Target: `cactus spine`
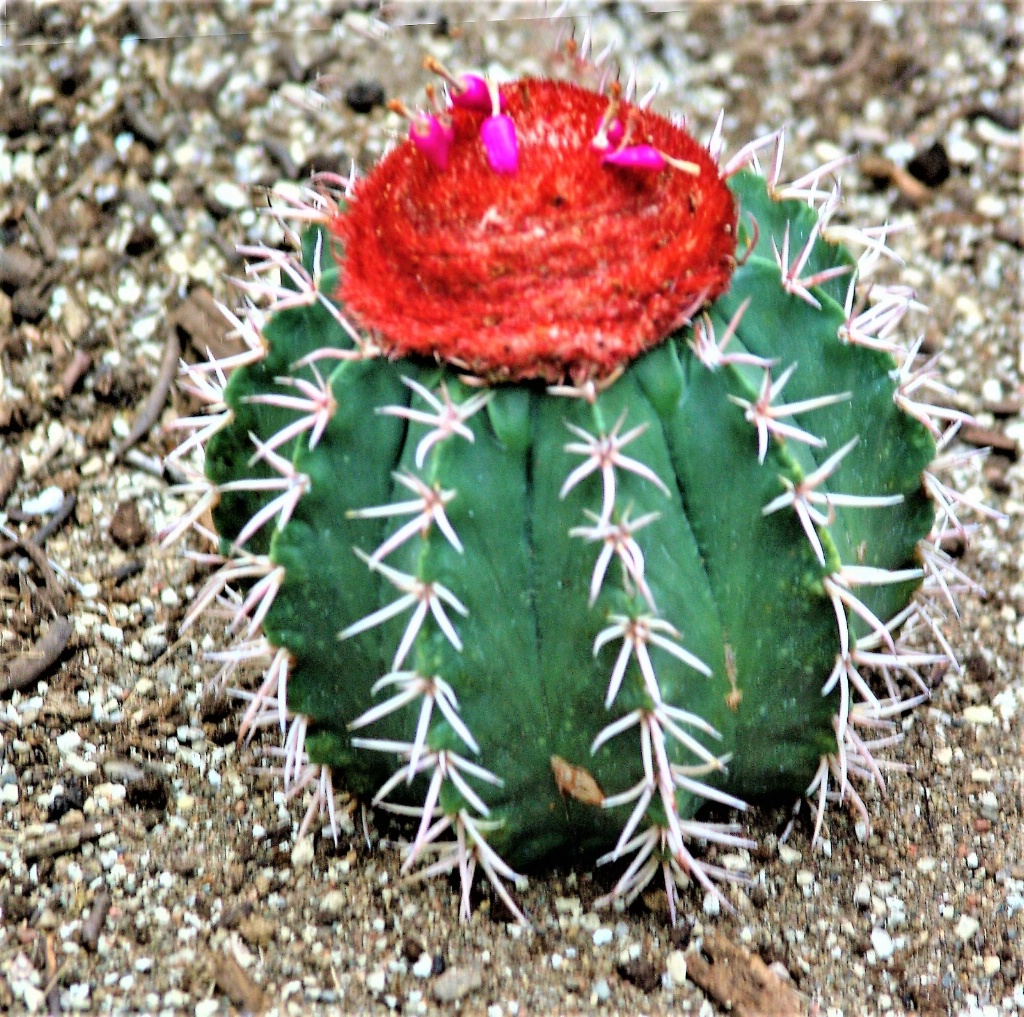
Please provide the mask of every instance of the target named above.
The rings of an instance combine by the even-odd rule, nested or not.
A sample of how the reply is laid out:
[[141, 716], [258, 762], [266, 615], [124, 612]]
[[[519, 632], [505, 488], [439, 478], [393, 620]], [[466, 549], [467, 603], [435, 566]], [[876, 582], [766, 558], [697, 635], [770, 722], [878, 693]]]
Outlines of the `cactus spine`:
[[[884, 788], [876, 729], [927, 696], [917, 669], [948, 656], [908, 650], [900, 631], [935, 622], [915, 590], [949, 568], [936, 540], [957, 521], [956, 496], [933, 475], [943, 413], [915, 399], [926, 377], [893, 335], [914, 297], [899, 287], [866, 295], [860, 277], [885, 249], [885, 232], [835, 226], [838, 191], [821, 188], [831, 166], [789, 185], [780, 184], [781, 136], [771, 136], [723, 160], [718, 133], [704, 150], [680, 129], [621, 98], [548, 82], [520, 81], [498, 89], [453, 86], [450, 108], [414, 116], [410, 138], [347, 195], [326, 178], [293, 213], [306, 223], [296, 258], [269, 251], [253, 271], [280, 270], [270, 308], [236, 324], [250, 351], [231, 363], [190, 366], [191, 386], [212, 405], [178, 455], [205, 445], [205, 473], [192, 486], [202, 496], [171, 537], [212, 509], [222, 560], [185, 624], [218, 598], [230, 597], [241, 638], [227, 655], [225, 676], [245, 658], [267, 664], [241, 729], [279, 723], [286, 736], [280, 771], [291, 791], [314, 790], [301, 830], [335, 806], [333, 782], [413, 822], [402, 869], [417, 876], [459, 871], [464, 917], [478, 864], [516, 918], [526, 920], [508, 889], [518, 868], [565, 850], [630, 862], [606, 899], [631, 898], [660, 873], [675, 917], [676, 888], [695, 878], [711, 893], [733, 875], [701, 858], [695, 842], [749, 847], [738, 826], [695, 819], [705, 800], [740, 808], [760, 795], [809, 792], [818, 804], [816, 837], [828, 799], [848, 800], [868, 820], [854, 778]], [[763, 175], [756, 154], [775, 144], [774, 170]], [[845, 244], [865, 247], [859, 263]]]

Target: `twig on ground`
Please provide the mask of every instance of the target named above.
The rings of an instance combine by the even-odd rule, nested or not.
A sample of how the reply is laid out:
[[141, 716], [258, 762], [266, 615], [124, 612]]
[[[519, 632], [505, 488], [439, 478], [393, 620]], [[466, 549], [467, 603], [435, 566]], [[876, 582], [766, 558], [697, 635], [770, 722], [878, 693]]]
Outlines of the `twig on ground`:
[[73, 631], [73, 625], [67, 618], [61, 617], [52, 621], [47, 631], [30, 650], [24, 652], [11, 662], [0, 676], [0, 695], [23, 688], [40, 679], [58, 659], [66, 646]]
[[167, 342], [157, 378], [149, 395], [146, 399], [129, 433], [114, 452], [114, 459], [118, 460], [134, 445], [151, 430], [159, 418], [177, 372], [181, 349], [176, 331], [171, 330]]
[[98, 892], [88, 917], [84, 922], [80, 931], [80, 942], [83, 947], [90, 952], [95, 952], [103, 929], [106, 918], [111, 906], [111, 896], [107, 890], [103, 889]]

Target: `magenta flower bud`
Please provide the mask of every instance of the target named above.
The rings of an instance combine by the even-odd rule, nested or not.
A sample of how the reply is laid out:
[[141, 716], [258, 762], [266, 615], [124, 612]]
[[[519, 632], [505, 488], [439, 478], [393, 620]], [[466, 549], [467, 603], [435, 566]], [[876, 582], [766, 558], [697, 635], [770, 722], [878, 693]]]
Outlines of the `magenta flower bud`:
[[602, 163], [628, 168], [657, 171], [665, 168], [668, 164], [662, 153], [652, 146], [648, 145], [634, 145], [607, 152], [602, 157]]
[[619, 145], [625, 135], [625, 129], [621, 121], [616, 118], [609, 120], [606, 116], [601, 122], [591, 142], [591, 147], [603, 153], [613, 146]]
[[[480, 76], [468, 74], [458, 76], [457, 85], [450, 87], [452, 106], [482, 112], [490, 112], [492, 108], [492, 101], [486, 80]], [[505, 99], [499, 96], [499, 109], [503, 111], [505, 107]]]
[[610, 145], [618, 145], [622, 140], [625, 134], [625, 128], [622, 122], [616, 118], [611, 121], [606, 128], [605, 135]]
[[496, 114], [487, 118], [481, 126], [480, 134], [486, 153], [488, 162], [492, 170], [501, 174], [514, 174], [518, 168], [518, 146], [514, 122], [510, 116], [503, 114]]
[[448, 166], [449, 154], [454, 138], [454, 130], [452, 125], [442, 123], [437, 116], [429, 115], [421, 115], [414, 120], [410, 129], [410, 139], [436, 169], [443, 170]]

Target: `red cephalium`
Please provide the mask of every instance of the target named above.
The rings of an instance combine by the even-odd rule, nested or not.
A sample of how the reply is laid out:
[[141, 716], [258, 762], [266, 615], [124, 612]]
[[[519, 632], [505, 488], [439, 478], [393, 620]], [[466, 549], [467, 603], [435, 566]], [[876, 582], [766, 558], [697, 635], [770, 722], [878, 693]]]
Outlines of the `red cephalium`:
[[583, 380], [603, 377], [667, 336], [695, 312], [695, 302], [712, 299], [726, 289], [733, 266], [735, 214], [733, 199], [712, 158], [688, 133], [661, 116], [622, 103], [618, 114], [630, 146], [646, 145], [699, 168], [699, 174], [668, 165], [658, 170], [608, 165], [591, 143], [609, 104], [608, 98], [564, 82], [523, 79], [500, 88], [515, 126], [520, 159], [515, 174], [498, 174], [490, 166], [479, 134], [487, 113], [453, 108], [454, 139], [447, 168], [439, 171], [409, 139], [402, 143], [357, 185], [351, 206], [331, 224], [345, 251], [340, 298], [356, 322], [376, 333], [391, 356], [433, 356], [491, 380]]

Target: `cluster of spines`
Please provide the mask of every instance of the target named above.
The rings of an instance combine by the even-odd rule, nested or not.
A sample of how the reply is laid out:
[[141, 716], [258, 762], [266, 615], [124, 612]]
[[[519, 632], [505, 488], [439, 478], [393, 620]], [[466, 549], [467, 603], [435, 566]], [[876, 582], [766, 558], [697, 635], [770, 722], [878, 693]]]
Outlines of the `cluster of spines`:
[[[172, 541], [192, 525], [213, 540], [200, 521], [224, 493], [244, 491], [268, 496], [225, 556], [199, 556], [203, 564], [220, 564], [182, 626], [186, 629], [208, 606], [229, 610], [228, 633], [241, 632], [233, 649], [212, 656], [223, 661], [222, 683], [245, 661], [268, 662], [264, 680], [256, 693], [239, 693], [249, 701], [240, 738], [267, 724], [279, 724], [286, 736], [279, 769], [290, 797], [312, 786], [314, 792], [299, 835], [324, 813], [337, 837], [331, 770], [310, 763], [304, 749], [307, 719], [286, 709], [290, 654], [258, 634], [284, 576], [267, 554], [252, 554], [242, 547], [270, 522], [283, 529], [310, 482], [278, 449], [303, 439], [313, 449], [335, 409], [330, 383], [317, 369], [320, 361], [367, 359], [380, 355], [372, 340], [359, 334], [320, 287], [321, 251], [316, 251], [312, 273], [281, 252], [253, 247], [245, 253], [258, 258], [242, 287], [266, 306], [248, 305], [241, 317], [224, 310], [247, 349], [236, 357], [183, 367], [187, 387], [207, 405], [208, 414], [178, 422], [193, 432], [173, 455], [180, 464], [234, 418], [222, 395], [228, 370], [266, 358], [263, 325], [276, 311], [319, 302], [352, 340], [349, 349], [322, 348], [292, 367], [309, 371], [311, 379], [281, 375], [278, 391], [251, 398], [292, 413], [291, 421], [266, 442], [253, 438], [253, 462], [263, 462], [266, 476], [212, 483], [197, 468], [185, 489], [199, 500], [165, 538]], [[602, 476], [602, 508], [570, 532], [599, 547], [590, 589], [591, 603], [603, 585], [610, 561], [617, 559], [626, 594], [640, 596], [648, 611], [615, 617], [595, 640], [594, 654], [621, 638], [604, 703], [611, 708], [628, 661], [636, 659], [651, 706], [616, 717], [594, 739], [593, 750], [632, 731], [639, 737], [643, 777], [634, 787], [601, 799], [606, 808], [636, 803], [607, 862], [635, 852], [635, 857], [606, 900], [634, 898], [661, 868], [674, 917], [675, 887], [694, 875], [710, 892], [719, 893], [711, 881], [732, 875], [693, 858], [685, 844], [691, 838], [745, 847], [733, 827], [680, 820], [674, 801], [677, 788], [742, 809], [744, 803], [696, 778], [726, 766], [685, 730], [687, 726], [716, 734], [702, 719], [665, 703], [646, 646], [654, 644], [701, 673], [707, 666], [686, 650], [671, 623], [659, 617], [645, 578], [644, 558], [632, 535], [652, 519], [616, 505], [616, 470], [625, 470], [663, 488], [660, 478], [624, 451], [638, 432], [619, 421], [595, 434], [576, 428], [564, 451], [584, 458], [566, 477], [563, 495], [592, 472]], [[348, 637], [411, 609], [410, 619], [389, 671], [373, 689], [393, 694], [349, 724], [357, 731], [395, 710], [419, 708], [413, 742], [354, 737], [352, 747], [393, 753], [402, 764], [376, 794], [374, 804], [419, 817], [419, 827], [402, 863], [405, 871], [431, 853], [439, 856], [418, 873], [424, 876], [459, 868], [464, 916], [477, 862], [515, 916], [526, 921], [501, 881], [519, 879], [488, 845], [489, 809], [467, 779], [498, 785], [502, 778], [460, 753], [429, 748], [427, 737], [435, 708], [474, 755], [480, 748], [458, 710], [457, 694], [442, 678], [404, 669], [409, 649], [428, 614], [458, 651], [459, 634], [445, 607], [461, 614], [457, 593], [395, 570], [384, 561], [396, 546], [436, 528], [457, 552], [462, 546], [444, 511], [452, 494], [423, 476], [404, 471], [395, 478], [416, 497], [408, 501], [360, 509], [364, 517], [411, 516], [364, 561], [396, 587], [398, 599], [340, 633]], [[937, 479], [938, 460], [922, 479], [939, 508], [934, 530], [921, 546], [925, 595], [887, 623], [877, 617], [854, 593], [858, 585], [919, 579], [919, 570], [891, 572], [845, 565], [823, 581], [839, 627], [841, 651], [822, 693], [840, 689], [835, 750], [823, 757], [807, 794], [816, 802], [815, 841], [829, 800], [849, 801], [867, 824], [868, 812], [851, 779], [858, 778], [884, 791], [883, 761], [873, 755], [896, 739], [890, 719], [928, 696], [918, 668], [955, 663], [948, 642], [926, 604], [931, 590], [947, 597], [968, 581], [938, 546], [952, 532], [965, 536], [959, 506], [984, 510]], [[850, 270], [844, 267], [803, 275], [816, 239], [860, 243], [865, 252], [847, 290], [840, 340], [899, 356], [895, 402], [947, 445], [964, 415], [920, 400], [921, 392], [934, 387], [934, 362], [915, 368], [917, 346], [905, 351], [893, 337], [904, 314], [920, 306], [906, 288], [865, 288], [858, 282], [888, 250], [886, 226], [864, 232], [831, 225], [839, 193], [820, 186], [839, 164], [830, 164], [788, 185], [781, 185], [782, 133], [749, 144], [722, 166], [727, 177], [750, 165], [764, 176], [774, 199], [802, 199], [819, 212], [814, 233], [791, 256], [788, 233], [774, 252], [785, 289], [814, 306], [813, 287]], [[777, 402], [790, 373], [772, 376], [773, 362], [725, 351], [745, 308], [741, 307], [720, 339], [706, 316], [694, 322], [692, 349], [709, 371], [734, 363], [764, 371], [763, 383], [753, 399], [736, 399], [756, 433], [760, 461], [772, 439], [820, 445], [821, 440], [784, 419], [814, 406]], [[870, 497], [817, 492], [852, 447], [853, 441], [762, 508], [764, 513], [793, 510], [820, 564], [827, 563], [819, 534], [837, 505], [884, 506], [901, 496]], [[427, 408], [383, 407], [427, 428], [414, 457], [421, 471], [433, 446], [448, 440], [473, 440], [465, 421], [487, 403], [486, 391], [455, 403], [443, 386], [434, 392], [408, 378]], [[338, 209], [329, 187], [352, 181], [321, 178], [318, 188], [285, 212], [301, 222], [326, 222]], [[430, 777], [424, 803], [416, 809], [387, 802], [388, 793], [418, 776]], [[919, 622], [939, 641], [942, 653], [907, 650], [905, 640]], [[691, 768], [672, 764], [665, 750], [666, 736], [677, 741], [702, 761]], [[595, 401], [600, 382], [551, 387], [552, 394]], [[865, 666], [883, 675], [888, 693], [879, 699], [860, 673]], [[902, 700], [894, 676], [907, 675], [920, 687], [919, 695]], [[441, 807], [443, 785], [452, 786], [462, 807], [452, 814]], [[851, 638], [849, 613], [868, 623], [867, 636]], [[771, 172], [762, 173], [757, 152], [775, 145]], [[709, 144], [713, 155], [721, 157], [721, 120]], [[266, 281], [272, 269], [291, 280], [286, 288]], [[840, 393], [817, 398], [815, 406], [831, 405], [847, 397]], [[232, 588], [239, 582], [250, 584], [244, 597]], [[455, 841], [438, 841], [450, 829]]]

